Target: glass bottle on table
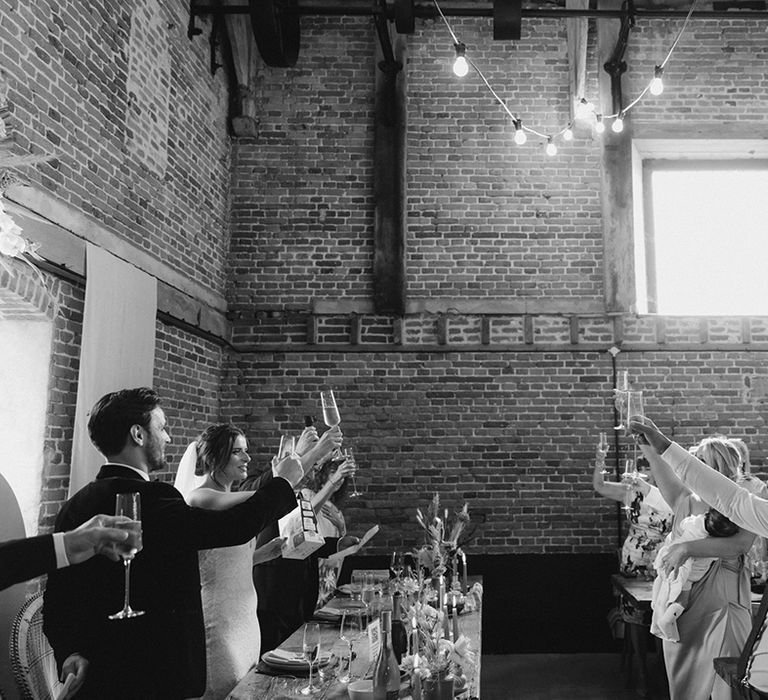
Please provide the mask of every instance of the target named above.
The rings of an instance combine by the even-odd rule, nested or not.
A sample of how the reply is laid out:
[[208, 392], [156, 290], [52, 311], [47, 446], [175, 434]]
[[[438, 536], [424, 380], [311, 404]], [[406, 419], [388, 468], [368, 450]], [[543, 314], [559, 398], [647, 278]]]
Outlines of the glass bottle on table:
[[400, 676], [399, 667], [391, 643], [391, 633], [392, 611], [384, 610], [381, 617], [381, 643], [373, 674], [373, 700], [398, 700], [400, 688]]
[[397, 591], [393, 594], [392, 601], [392, 619], [391, 626], [392, 630], [391, 637], [392, 646], [395, 657], [398, 663], [402, 660], [402, 656], [407, 650], [407, 646], [408, 642], [406, 629], [402, 619], [401, 593]]

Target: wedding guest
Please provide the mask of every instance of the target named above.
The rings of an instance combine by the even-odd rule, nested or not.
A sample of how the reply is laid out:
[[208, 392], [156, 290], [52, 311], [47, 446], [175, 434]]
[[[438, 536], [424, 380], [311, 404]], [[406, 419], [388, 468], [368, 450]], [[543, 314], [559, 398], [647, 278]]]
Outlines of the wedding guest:
[[[647, 470], [647, 462], [638, 465], [638, 477], [629, 483], [607, 482], [603, 473], [606, 454], [598, 445], [593, 476], [593, 486], [596, 492], [605, 497], [620, 503], [627, 504], [627, 533], [620, 552], [620, 572], [623, 576], [652, 578], [655, 574], [653, 566], [657, 552], [672, 525], [672, 512], [653, 483], [653, 477]], [[647, 651], [651, 618], [651, 612], [636, 605], [629, 596], [619, 595], [618, 600], [618, 617], [626, 624], [633, 648], [642, 670]]]
[[304, 618], [312, 617], [317, 607], [319, 597], [324, 604], [335, 591], [336, 582], [340, 565], [328, 564], [327, 556], [335, 552], [340, 538], [344, 538], [347, 547], [359, 541], [358, 538], [346, 538], [346, 524], [344, 516], [339, 506], [343, 503], [348, 485], [348, 479], [355, 471], [355, 462], [340, 455], [332, 455], [327, 460], [306, 477], [302, 493], [312, 504], [317, 516], [319, 534], [326, 539], [326, 546], [310, 555], [312, 562], [309, 568], [306, 588], [304, 594]]
[[[682, 481], [715, 508], [741, 527], [768, 538], [768, 500], [757, 496], [735, 483], [665, 436], [650, 419], [636, 417], [631, 420], [630, 426], [633, 432], [639, 436], [645, 453], [653, 465], [655, 461], [667, 466]], [[768, 635], [762, 634], [756, 640], [747, 669], [745, 685], [760, 692], [768, 693]], [[740, 649], [734, 653], [714, 655], [738, 656]]]
[[44, 599], [44, 631], [52, 646], [62, 678], [74, 673], [73, 696], [96, 700], [179, 700], [200, 695], [205, 689], [205, 644], [197, 550], [239, 545], [254, 537], [264, 526], [290, 511], [295, 503], [293, 488], [304, 475], [298, 460], [284, 459], [277, 467], [277, 476], [243, 503], [221, 511], [189, 507], [173, 485], [150, 480], [150, 473], [166, 468], [165, 447], [170, 441], [159, 396], [150, 388], [138, 388], [109, 393], [100, 399], [91, 411], [88, 427], [92, 442], [107, 460], [95, 479], [65, 503], [56, 518], [56, 531], [69, 530], [100, 512], [113, 510], [117, 493], [137, 492], [141, 495], [143, 547], [132, 562], [130, 582], [130, 603], [145, 614], [131, 619], [111, 620], [107, 617], [121, 607], [124, 591], [123, 567], [97, 556], [78, 566], [50, 573]]
[[[656, 554], [671, 526], [672, 512], [653, 482], [653, 476], [647, 471], [647, 462], [638, 465], [638, 477], [629, 483], [612, 482], [606, 481], [602, 471], [605, 466], [606, 453], [598, 448], [593, 473], [593, 486], [596, 492], [605, 497], [628, 506], [628, 532], [622, 546], [620, 557], [620, 573], [627, 577], [644, 576], [651, 578], [654, 574], [653, 565]], [[646, 613], [644, 622], [632, 619], [639, 624], [649, 624]]]
[[[724, 700], [731, 697], [731, 690], [724, 681], [715, 674], [711, 659], [721, 656], [738, 656], [747, 638], [751, 624], [749, 577], [744, 565], [744, 555], [752, 544], [755, 535], [744, 529], [729, 538], [707, 538], [690, 541], [680, 541], [684, 519], [690, 515], [705, 513], [712, 507], [739, 525], [738, 520], [699, 491], [694, 491], [677, 477], [670, 466], [655, 451], [644, 446], [643, 450], [648, 459], [663, 497], [675, 511], [671, 540], [678, 540], [661, 559], [661, 565], [668, 571], [674, 571], [690, 557], [716, 557], [705, 575], [692, 586], [690, 604], [684, 615], [678, 619], [679, 643], [664, 640], [663, 648], [669, 683], [671, 700], [710, 700]], [[740, 458], [733, 448], [721, 445], [713, 446], [707, 440], [708, 448], [696, 447], [697, 455], [705, 453], [721, 474], [734, 474]], [[633, 431], [640, 432], [634, 420], [631, 425]]]
[[[260, 633], [257, 615], [257, 598], [252, 579], [252, 565], [280, 556], [281, 537], [275, 537], [255, 551], [255, 538], [241, 545], [205, 550], [199, 552], [202, 603], [206, 636], [207, 680], [203, 699], [213, 700], [225, 697], [260, 658]], [[252, 495], [248, 492], [232, 492], [232, 485], [246, 478], [248, 465], [251, 460], [245, 435], [240, 429], [230, 424], [218, 424], [206, 428], [196, 442], [193, 450], [186, 452], [177, 472], [177, 486], [191, 506], [216, 510], [226, 509], [243, 502]], [[190, 472], [202, 478], [202, 483], [196, 489], [186, 490], [183, 485], [189, 483]], [[325, 447], [316, 440], [308, 440], [306, 444], [314, 446], [314, 455], [320, 455]]]
[[[300, 626], [314, 611], [314, 606], [308, 614], [307, 589], [317, 588], [317, 556], [325, 556], [329, 553], [335, 551], [337, 541], [329, 539], [324, 547], [318, 550], [315, 557], [310, 556], [302, 560], [279, 558], [260, 563], [253, 568], [253, 578], [258, 597], [258, 614], [261, 632], [261, 653], [274, 649]], [[274, 523], [262, 531], [257, 538], [257, 547], [279, 535], [278, 524]], [[264, 479], [265, 474], [251, 476], [241, 484], [240, 490], [254, 488]], [[337, 442], [336, 447], [341, 445], [341, 433], [331, 433], [339, 427], [326, 431], [323, 436], [332, 434]], [[267, 471], [266, 478], [270, 477]]]
[[121, 516], [96, 515], [72, 531], [14, 540], [0, 543], [0, 590], [58, 569], [83, 562], [100, 553], [114, 561], [120, 561], [119, 546], [125, 542], [129, 534], [126, 530], [118, 528], [121, 523], [130, 522], [128, 518]]

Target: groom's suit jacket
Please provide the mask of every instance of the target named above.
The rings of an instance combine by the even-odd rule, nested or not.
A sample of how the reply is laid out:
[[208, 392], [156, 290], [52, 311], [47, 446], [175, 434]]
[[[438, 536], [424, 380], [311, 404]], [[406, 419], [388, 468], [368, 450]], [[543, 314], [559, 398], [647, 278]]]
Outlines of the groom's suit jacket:
[[145, 700], [199, 696], [204, 692], [206, 655], [197, 550], [244, 544], [265, 526], [295, 508], [295, 496], [289, 483], [280, 477], [272, 480], [245, 502], [226, 510], [215, 511], [189, 507], [173, 485], [157, 481], [147, 481], [131, 469], [109, 464], [103, 466], [95, 479], [64, 504], [56, 520], [56, 531], [71, 529], [98, 513], [114, 513], [116, 493], [137, 492], [141, 495], [143, 547], [132, 562], [130, 574], [130, 604], [134, 609], [146, 611], [143, 616], [124, 620], [108, 620], [108, 616], [123, 608], [124, 566], [99, 555], [82, 564], [50, 574], [44, 598], [44, 630], [54, 650], [59, 667], [69, 654], [79, 653], [90, 661], [85, 687], [75, 697], [105, 700]]

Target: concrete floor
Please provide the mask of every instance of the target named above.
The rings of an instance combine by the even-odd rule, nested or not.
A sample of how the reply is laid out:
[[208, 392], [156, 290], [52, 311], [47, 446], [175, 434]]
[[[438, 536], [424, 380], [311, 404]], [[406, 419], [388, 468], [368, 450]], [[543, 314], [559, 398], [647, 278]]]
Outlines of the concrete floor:
[[[633, 687], [627, 687], [626, 676], [621, 667], [621, 658], [619, 654], [518, 654], [514, 655], [484, 655], [482, 659], [481, 700], [637, 700], [642, 697]], [[649, 654], [648, 664], [652, 687], [645, 697], [660, 700], [668, 698], [666, 680], [654, 654]]]

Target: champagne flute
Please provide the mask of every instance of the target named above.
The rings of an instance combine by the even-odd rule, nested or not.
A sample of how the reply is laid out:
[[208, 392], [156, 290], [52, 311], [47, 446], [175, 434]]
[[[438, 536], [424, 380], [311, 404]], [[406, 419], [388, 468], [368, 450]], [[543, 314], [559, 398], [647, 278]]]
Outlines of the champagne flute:
[[356, 484], [355, 474], [357, 467], [356, 459], [355, 458], [354, 453], [351, 447], [345, 448], [344, 455], [345, 459], [350, 460], [356, 469], [350, 474], [353, 490], [346, 495], [350, 498], [358, 497], [362, 495], [362, 492], [359, 491]]
[[353, 646], [355, 641], [360, 638], [363, 631], [363, 625], [360, 604], [355, 604], [342, 607], [342, 618], [340, 628], [340, 640], [347, 644], [348, 652], [348, 659], [345, 672], [337, 679], [341, 683], [346, 684], [354, 679], [351, 668], [353, 657]]
[[329, 389], [321, 391], [321, 402], [323, 413], [324, 421], [328, 427], [336, 427], [340, 422], [340, 416], [333, 391]]
[[318, 623], [307, 622], [304, 627], [302, 649], [304, 657], [307, 660], [309, 668], [309, 676], [308, 685], [301, 689], [301, 695], [309, 695], [320, 691], [320, 687], [313, 685], [312, 668], [315, 661], [319, 659], [320, 653], [320, 628]]
[[634, 477], [633, 466], [633, 460], [629, 458], [625, 460], [625, 466], [624, 471], [621, 477], [621, 482], [625, 488], [625, 492], [623, 500], [622, 509], [628, 519], [630, 516], [631, 508]]
[[121, 611], [109, 616], [109, 619], [125, 619], [143, 615], [145, 611], [133, 610], [129, 604], [130, 586], [130, 568], [132, 559], [143, 547], [142, 539], [141, 520], [140, 493], [135, 492], [131, 493], [116, 493], [116, 505], [115, 514], [128, 517], [132, 521], [116, 524], [119, 528], [128, 530], [130, 534], [125, 543], [119, 547], [119, 553], [123, 560], [125, 580], [124, 591], [124, 605]]
[[609, 471], [606, 465], [605, 460], [609, 447], [607, 439], [607, 436], [605, 432], [599, 432], [599, 438], [598, 449], [602, 455], [602, 467], [600, 472], [603, 476], [607, 475]]
[[293, 455], [295, 451], [295, 441], [294, 437], [287, 435], [282, 435], [280, 439], [280, 443], [279, 450], [278, 454], [280, 459]]

